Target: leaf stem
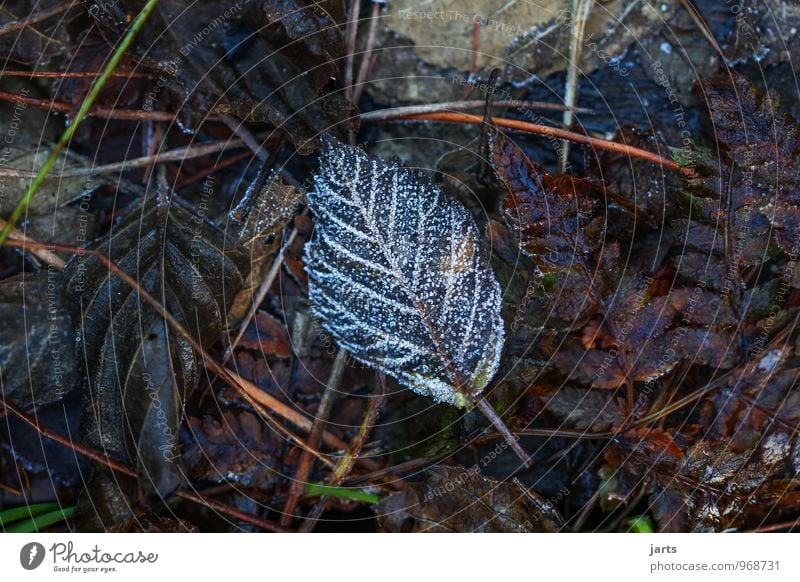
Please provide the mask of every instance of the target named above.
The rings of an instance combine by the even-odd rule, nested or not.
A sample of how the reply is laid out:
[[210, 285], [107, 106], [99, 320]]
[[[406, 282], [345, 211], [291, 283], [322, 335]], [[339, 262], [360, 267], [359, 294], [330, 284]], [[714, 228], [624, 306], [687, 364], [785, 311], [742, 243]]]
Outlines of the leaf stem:
[[526, 468], [531, 468], [531, 460], [528, 454], [522, 448], [513, 434], [491, 405], [486, 398], [481, 398], [475, 402], [476, 406], [500, 433], [504, 438], [506, 442], [522, 461]]
[[10, 233], [27, 209], [30, 202], [41, 186], [46, 176], [54, 166], [60, 154], [71, 140], [77, 128], [93, 105], [103, 87], [118, 65], [123, 55], [128, 49], [155, 7], [158, 0], [148, 0], [128, 30], [106, 65], [101, 76], [96, 79], [82, 103], [72, 123], [68, 125], [55, 146], [51, 151], [42, 167], [30, 185], [26, 193], [17, 205], [0, 234], [0, 247], [4, 244]]

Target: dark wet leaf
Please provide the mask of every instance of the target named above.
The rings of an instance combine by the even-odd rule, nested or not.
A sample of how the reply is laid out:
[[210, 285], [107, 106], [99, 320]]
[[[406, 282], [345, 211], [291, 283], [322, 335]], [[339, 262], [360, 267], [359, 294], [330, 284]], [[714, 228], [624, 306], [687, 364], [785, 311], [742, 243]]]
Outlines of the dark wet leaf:
[[219, 483], [237, 482], [245, 486], [251, 486], [265, 489], [277, 481], [276, 458], [282, 439], [253, 414], [245, 411], [237, 414], [226, 410], [219, 420], [213, 417], [189, 418], [182, 440], [184, 445], [183, 461], [192, 480]]
[[[181, 483], [183, 477], [179, 462], [178, 429], [183, 413], [183, 401], [197, 383], [197, 356], [186, 339], [170, 327], [137, 292], [93, 257], [78, 255], [69, 263], [65, 275], [65, 291], [78, 323], [80, 362], [85, 362], [83, 391], [85, 400], [82, 434], [89, 444], [123, 460], [133, 462], [142, 476], [139, 484], [144, 493], [166, 495]], [[275, 189], [270, 185], [249, 202], [239, 222], [241, 229], [230, 228], [227, 234], [207, 222], [201, 213], [184, 209], [180, 200], [171, 200], [162, 194], [132, 209], [107, 237], [92, 244], [139, 282], [140, 286], [154, 296], [201, 345], [209, 346], [221, 338], [230, 306], [247, 282], [254, 256], [265, 259], [264, 251], [276, 247], [275, 229], [282, 229], [293, 207], [262, 200], [271, 197]], [[263, 229], [269, 229], [272, 237], [262, 237]], [[255, 224], [249, 218], [256, 213]]]
[[[680, 187], [680, 178], [675, 174], [657, 165], [622, 154], [608, 151], [600, 151], [598, 160], [592, 160], [596, 166], [591, 172], [616, 195], [610, 202], [616, 203], [630, 215], [629, 226], [634, 227], [645, 224], [651, 228], [662, 229], [674, 216], [676, 209], [676, 198], [674, 194]], [[630, 127], [623, 127], [615, 140], [631, 146], [650, 151], [666, 158], [672, 157], [669, 148], [661, 136], [652, 132], [642, 132]]]
[[598, 391], [571, 387], [562, 387], [552, 392], [546, 389], [534, 387], [529, 390], [530, 395], [538, 399], [546, 410], [554, 415], [568, 427], [591, 432], [600, 432], [608, 430], [615, 426], [619, 426], [625, 418], [624, 411], [620, 401], [611, 397], [606, 393]]
[[0, 36], [0, 55], [12, 62], [31, 64], [35, 62], [37, 66], [45, 66], [58, 56], [69, 54], [70, 48], [67, 23], [80, 13], [80, 6], [74, 6], [62, 12], [56, 12], [49, 17], [16, 30], [6, 31], [2, 29], [14, 23], [23, 22], [33, 15], [44, 13], [63, 4], [58, 0], [17, 0], [0, 3], [0, 30], [4, 31]]
[[747, 524], [757, 524], [757, 519], [772, 511], [795, 506], [800, 500], [800, 482], [795, 471], [787, 474], [786, 465], [792, 450], [790, 437], [783, 433], [774, 433], [767, 436], [753, 448], [741, 453], [731, 451], [725, 443], [710, 443], [702, 440], [687, 451], [685, 460], [668, 488], [677, 488], [688, 507], [688, 513], [693, 531], [718, 531]]
[[571, 340], [553, 356], [553, 363], [569, 377], [598, 388], [616, 388], [627, 380], [642, 382], [652, 381], [669, 374], [681, 360], [689, 360], [692, 364], [711, 366], [715, 368], [731, 368], [736, 362], [737, 354], [728, 348], [736, 327], [736, 319], [726, 301], [701, 287], [673, 289], [668, 295], [652, 296], [654, 289], [654, 278], [645, 278], [639, 281], [626, 278], [625, 283], [632, 286], [626, 290], [622, 284], [615, 295], [607, 300], [606, 318], [603, 327], [592, 324], [586, 327], [581, 342]]
[[[299, 152], [308, 152], [316, 147], [319, 134], [324, 131], [343, 131], [353, 122], [355, 110], [334, 84], [344, 47], [340, 25], [344, 22], [344, 8], [341, 0], [314, 2], [303, 0], [277, 0], [246, 2], [229, 1], [198, 4], [180, 0], [160, 1], [130, 51], [162, 77], [143, 105], [143, 109], [159, 108], [160, 90], [164, 85], [173, 93], [184, 117], [195, 127], [208, 113], [227, 113], [242, 120], [268, 122], [287, 134]], [[114, 42], [123, 34], [127, 15], [139, 13], [145, 0], [126, 0], [121, 2], [90, 3], [90, 11], [110, 41]]]
[[75, 387], [77, 378], [72, 322], [69, 312], [63, 305], [62, 274], [52, 268], [44, 272], [20, 275], [0, 282], [0, 386], [0, 390], [5, 398], [21, 407], [29, 410], [60, 400]]
[[684, 449], [681, 444], [687, 437], [658, 430], [639, 430], [630, 432], [605, 454], [612, 464], [622, 462], [622, 477], [632, 483], [644, 481], [661, 531], [717, 531], [749, 525], [754, 526], [767, 514], [794, 507], [800, 499], [800, 481], [797, 468], [791, 465], [795, 436], [778, 431], [765, 435], [740, 452], [732, 449], [726, 440], [717, 442], [701, 439]]
[[247, 328], [240, 341], [239, 346], [255, 350], [259, 352], [273, 354], [278, 357], [286, 357], [291, 355], [292, 351], [286, 327], [282, 322], [268, 314], [262, 312], [255, 315], [251, 325]]
[[376, 509], [380, 528], [387, 532], [511, 532], [515, 533], [536, 532], [558, 532], [563, 525], [563, 521], [554, 505], [515, 479], [504, 483], [480, 475], [480, 468], [476, 465], [469, 468], [454, 466], [437, 466], [427, 470], [424, 482], [410, 485], [402, 491], [382, 500]]
[[551, 174], [534, 162], [515, 144], [496, 129], [492, 129], [489, 134], [490, 160], [496, 176], [508, 193], [502, 203], [504, 218], [519, 240], [520, 249], [532, 257], [537, 271], [532, 275], [541, 279], [539, 283], [549, 296], [555, 315], [567, 321], [593, 312], [597, 308], [598, 297], [593, 287], [594, 253], [599, 249], [603, 231], [602, 222], [595, 214], [599, 202], [605, 198], [605, 190], [589, 181], [564, 174]]
[[[145, 491], [167, 494], [181, 483], [181, 474], [177, 464], [177, 433], [183, 399], [197, 382], [196, 356], [187, 341], [174, 331], [138, 293], [94, 258], [78, 255], [70, 262], [65, 273], [66, 298], [74, 311], [79, 333], [79, 361], [86, 362], [84, 394], [86, 401], [84, 424], [85, 436], [89, 443], [117, 457], [133, 461], [144, 478], [142, 484]], [[92, 245], [136, 279], [141, 286], [159, 300], [197, 340], [203, 343], [214, 342], [220, 335], [227, 307], [249, 272], [249, 260], [243, 250], [197, 216], [176, 204], [166, 205], [151, 200], [127, 216], [108, 236]]]
[[759, 214], [776, 230], [775, 238], [782, 249], [787, 254], [797, 249], [800, 235], [800, 173], [797, 166], [800, 150], [797, 122], [789, 115], [781, 113], [781, 101], [777, 92], [761, 93], [743, 74], [733, 74], [729, 81], [719, 80], [705, 84], [717, 137], [724, 148], [726, 157], [736, 164], [738, 171], [734, 173], [730, 197], [733, 210], [738, 211], [743, 207], [750, 207], [755, 220]]

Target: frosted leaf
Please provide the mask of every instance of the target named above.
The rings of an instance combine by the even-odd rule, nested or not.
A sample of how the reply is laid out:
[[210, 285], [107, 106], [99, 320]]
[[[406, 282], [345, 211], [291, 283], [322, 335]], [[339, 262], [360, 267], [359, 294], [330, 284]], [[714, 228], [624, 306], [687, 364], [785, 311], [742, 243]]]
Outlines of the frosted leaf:
[[313, 312], [338, 343], [356, 358], [392, 376], [408, 388], [439, 401], [462, 406], [474, 401], [496, 372], [503, 345], [504, 331], [500, 314], [501, 293], [473, 219], [459, 202], [447, 198], [428, 177], [334, 140], [327, 143], [308, 199], [318, 221], [312, 240], [306, 246], [305, 264], [310, 280], [309, 295]]

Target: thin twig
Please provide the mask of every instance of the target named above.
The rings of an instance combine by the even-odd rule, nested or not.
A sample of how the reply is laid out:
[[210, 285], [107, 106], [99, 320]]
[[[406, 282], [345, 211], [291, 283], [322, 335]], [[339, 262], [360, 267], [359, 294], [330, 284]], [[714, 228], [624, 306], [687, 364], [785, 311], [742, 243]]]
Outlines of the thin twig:
[[[328, 486], [339, 487], [348, 476], [361, 452], [368, 437], [373, 428], [388, 391], [386, 377], [382, 372], [376, 372], [377, 380], [377, 386], [374, 394], [370, 397], [365, 415], [357, 433], [350, 445], [348, 452], [340, 458], [335, 467], [330, 478], [327, 482]], [[299, 530], [301, 532], [311, 532], [327, 505], [328, 497], [323, 495], [309, 513]]]
[[574, 533], [580, 531], [589, 516], [599, 501], [600, 497], [600, 487], [593, 494], [591, 498], [589, 499], [580, 513], [577, 517], [571, 529]]
[[[313, 425], [309, 435], [309, 442], [314, 448], [319, 445], [324, 425], [330, 413], [334, 399], [344, 373], [348, 355], [346, 350], [340, 349], [337, 354], [314, 416]], [[281, 527], [289, 527], [313, 466], [313, 458], [304, 451], [298, 461], [294, 479], [291, 484], [288, 497], [284, 506], [280, 521]]]
[[800, 519], [791, 521], [764, 526], [754, 529], [747, 533], [761, 533], [774, 532], [782, 530], [787, 529], [791, 530], [796, 528], [800, 528]]
[[[395, 465], [383, 468], [348, 479], [342, 484], [345, 486], [353, 486], [371, 483], [378, 479], [383, 479], [390, 476], [395, 476], [410, 472], [416, 472], [438, 464], [449, 456], [448, 454], [443, 454], [433, 457], [416, 459]], [[405, 483], [401, 478], [394, 481], [383, 484], [387, 485], [393, 485], [398, 489], [405, 489]]]
[[376, 372], [377, 382], [375, 393], [370, 396], [366, 413], [357, 433], [350, 445], [349, 449], [339, 460], [334, 468], [329, 485], [338, 486], [346, 479], [353, 467], [355, 461], [359, 456], [374, 425], [388, 393], [388, 384], [385, 374], [381, 372]]
[[531, 464], [530, 457], [519, 444], [517, 438], [511, 432], [494, 409], [489, 403], [485, 397], [481, 397], [475, 402], [476, 406], [500, 433], [504, 438], [506, 442], [523, 463], [526, 468], [530, 468]]
[[[15, 77], [38, 78], [56, 78], [60, 79], [67, 78], [93, 78], [102, 74], [102, 71], [61, 72], [49, 71], [35, 71], [13, 70], [0, 70], [0, 77]], [[128, 71], [114, 71], [110, 77], [137, 78], [147, 78], [152, 76], [148, 73]]]
[[480, 23], [477, 18], [473, 20], [472, 39], [472, 48], [470, 58], [469, 79], [474, 80], [477, 73], [477, 63], [480, 44]]
[[31, 14], [23, 20], [18, 20], [7, 23], [0, 26], [0, 36], [19, 30], [31, 25], [47, 19], [55, 15], [69, 10], [78, 4], [78, 0], [73, 0], [66, 4], [57, 5], [42, 11]]
[[217, 501], [190, 491], [183, 490], [179, 490], [174, 493], [180, 497], [206, 506], [221, 513], [225, 514], [265, 530], [279, 533], [287, 531], [273, 522], [251, 515]]
[[[583, 41], [586, 25], [594, 0], [573, 0], [573, 6], [575, 10], [575, 17], [572, 23], [571, 38], [567, 73], [565, 84], [565, 95], [564, 99], [565, 105], [572, 107], [576, 104], [578, 95], [578, 84]], [[570, 140], [563, 140], [559, 156], [560, 172], [567, 173], [570, 144]], [[562, 120], [565, 129], [571, 130], [574, 122], [574, 112], [570, 109], [566, 109], [563, 114]]]
[[188, 185], [201, 180], [214, 172], [225, 168], [250, 156], [251, 152], [248, 150], [233, 155], [223, 160], [215, 162], [214, 164], [204, 167], [200, 170], [190, 175], [186, 176], [174, 184], [174, 190], [178, 190]]
[[[684, 168], [675, 162], [662, 157], [654, 153], [621, 143], [609, 141], [553, 127], [512, 119], [494, 117], [493, 121], [496, 126], [559, 139], [565, 139], [602, 149], [619, 153], [660, 165], [665, 168], [683, 173], [688, 176], [694, 174], [690, 168]], [[482, 116], [460, 113], [442, 112], [403, 117], [404, 120], [437, 121], [454, 123], [481, 124], [485, 121]]]
[[346, 52], [344, 81], [345, 95], [351, 103], [353, 100], [353, 71], [359, 8], [360, 4], [359, 0], [350, 0], [347, 14], [346, 31]]
[[723, 63], [727, 63], [727, 59], [708, 25], [699, 11], [694, 5], [692, 0], [680, 0], [681, 3], [700, 30], [700, 31], [712, 47], [722, 59]]
[[[135, 168], [146, 167], [152, 164], [190, 159], [235, 148], [246, 147], [242, 139], [234, 139], [221, 140], [203, 144], [195, 144], [177, 148], [154, 155], [145, 156], [98, 166], [94, 166], [63, 171], [47, 176], [47, 178], [56, 179], [94, 175], [129, 170]], [[33, 178], [38, 174], [35, 172], [4, 168], [0, 168], [0, 176], [18, 178]]]
[[[383, 109], [361, 113], [359, 119], [363, 122], [373, 122], [386, 121], [415, 115], [447, 111], [454, 111], [474, 109], [482, 109], [485, 105], [485, 100], [467, 100], [461, 101], [442, 102], [430, 104], [407, 106]], [[543, 110], [564, 111], [570, 109], [575, 112], [584, 113], [590, 113], [591, 109], [571, 107], [562, 104], [542, 102], [533, 102], [521, 100], [506, 100], [502, 101], [493, 101], [493, 106], [500, 108], [516, 108], [522, 110], [529, 110], [538, 109]]]
[[[164, 135], [162, 124], [151, 121], [146, 121], [142, 129], [143, 139], [143, 150], [147, 152], [148, 156], [154, 157], [162, 142]], [[145, 167], [142, 178], [142, 183], [145, 187], [149, 182], [152, 175], [157, 163], [154, 161]]]
[[379, 14], [382, 3], [373, 0], [372, 10], [371, 12], [366, 44], [364, 49], [361, 63], [353, 92], [352, 102], [357, 105], [365, 89], [367, 79], [371, 66], [372, 55]]
[[[603, 440], [615, 437], [618, 433], [610, 431], [593, 433], [584, 431], [564, 429], [540, 429], [529, 428], [511, 431], [516, 437], [528, 436], [550, 438], [598, 439]], [[474, 441], [478, 443], [505, 437], [501, 434], [497, 433], [489, 433], [477, 436]]]
[[[45, 263], [52, 266], [62, 272], [66, 264], [64, 260], [63, 260], [54, 253], [46, 249], [32, 249], [31, 253]], [[24, 241], [28, 243], [36, 242], [26, 236], [24, 233], [15, 227], [10, 230], [9, 240]], [[0, 217], [0, 228], [5, 227], [6, 221]]]
[[269, 154], [259, 143], [257, 139], [247, 128], [242, 121], [238, 120], [227, 114], [222, 114], [220, 118], [251, 150], [262, 162], [266, 163], [269, 158]]
[[139, 477], [133, 469], [86, 446], [76, 442], [44, 426], [36, 419], [14, 404], [6, 400], [4, 395], [0, 394], [0, 404], [5, 410], [9, 411], [38, 432], [38, 433], [47, 438], [65, 446], [93, 460], [106, 466], [115, 471], [134, 478]]
[[[177, 118], [174, 113], [155, 111], [97, 108], [91, 108], [84, 113], [84, 117], [99, 117], [120, 120], [147, 120], [171, 122]], [[4, 91], [0, 91], [0, 100], [23, 103], [27, 105], [50, 111], [70, 114], [75, 111], [75, 105], [68, 103], [33, 97]]]

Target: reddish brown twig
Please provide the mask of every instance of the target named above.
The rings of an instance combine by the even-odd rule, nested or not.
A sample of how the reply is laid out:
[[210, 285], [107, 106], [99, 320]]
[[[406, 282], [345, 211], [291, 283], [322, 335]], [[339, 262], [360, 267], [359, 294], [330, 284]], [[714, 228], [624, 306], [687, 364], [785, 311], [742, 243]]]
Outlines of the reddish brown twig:
[[[309, 435], [309, 443], [315, 447], [319, 445], [324, 428], [324, 424], [330, 413], [334, 398], [344, 372], [348, 353], [344, 350], [339, 350], [335, 359], [327, 382], [316, 410], [312, 428]], [[298, 461], [294, 479], [291, 484], [288, 497], [284, 505], [283, 512], [280, 519], [280, 525], [286, 527], [290, 525], [300, 499], [313, 466], [313, 458], [304, 451]]]
[[133, 469], [86, 446], [75, 442], [68, 438], [44, 426], [36, 419], [12, 403], [8, 402], [2, 394], [0, 394], [0, 404], [5, 410], [9, 411], [19, 418], [43, 436], [67, 447], [89, 458], [110, 468], [115, 471], [134, 478], [139, 477]]
[[[682, 167], [674, 161], [664, 158], [654, 153], [621, 143], [604, 140], [558, 128], [518, 120], [493, 117], [492, 122], [498, 127], [568, 140], [597, 148], [615, 152], [654, 163], [668, 169], [686, 174], [691, 173], [690, 169]], [[472, 124], [483, 124], [484, 120], [483, 116], [462, 113], [448, 112], [437, 112], [410, 116], [399, 119]]]
[[794, 520], [787, 522], [779, 523], [760, 527], [752, 530], [747, 533], [761, 533], [774, 532], [783, 530], [787, 529], [791, 530], [796, 528], [800, 528], [800, 520]]
[[[0, 70], [0, 77], [16, 77], [39, 78], [94, 78], [101, 75], [102, 71], [59, 72], [49, 71], [34, 71], [12, 70]], [[146, 78], [152, 76], [147, 73], [139, 72], [117, 70], [109, 74], [112, 77], [137, 78]]]
[[180, 497], [206, 506], [214, 510], [255, 526], [261, 529], [278, 533], [285, 532], [286, 530], [273, 522], [254, 516], [207, 497], [185, 490], [179, 490], [174, 493]]
[[[176, 116], [170, 112], [99, 108], [95, 107], [89, 110], [86, 115], [121, 120], [149, 120], [171, 122], [175, 120]], [[0, 100], [24, 103], [30, 106], [68, 114], [77, 112], [78, 105], [33, 97], [4, 91], [0, 91]], [[205, 119], [217, 120], [217, 116], [211, 116]]]
[[[44, 262], [54, 267], [60, 271], [64, 271], [65, 263], [62, 259], [49, 250], [43, 249], [32, 249], [32, 254]], [[24, 233], [15, 227], [10, 230], [9, 239], [13, 240], [26, 241], [29, 243], [34, 241], [26, 236]], [[4, 228], [7, 222], [2, 218], [0, 218], [0, 229]]]
[[194, 173], [186, 176], [180, 180], [175, 184], [174, 189], [178, 190], [190, 184], [194, 183], [203, 179], [214, 172], [225, 168], [241, 160], [250, 156], [251, 152], [248, 150], [230, 156], [224, 160], [218, 161], [211, 165], [203, 167], [200, 171]]
[[[375, 424], [379, 412], [383, 404], [388, 388], [385, 374], [381, 372], [376, 372], [378, 383], [375, 393], [370, 397], [366, 413], [357, 434], [352, 440], [349, 450], [336, 464], [327, 484], [335, 487], [340, 486], [349, 474], [361, 452], [366, 441]], [[299, 529], [300, 532], [311, 532], [327, 505], [328, 498], [324, 495], [314, 506]]]
[[359, 70], [353, 91], [353, 103], [358, 104], [365, 88], [367, 79], [372, 65], [372, 54], [379, 15], [382, 3], [374, 0], [373, 2], [366, 42]]

